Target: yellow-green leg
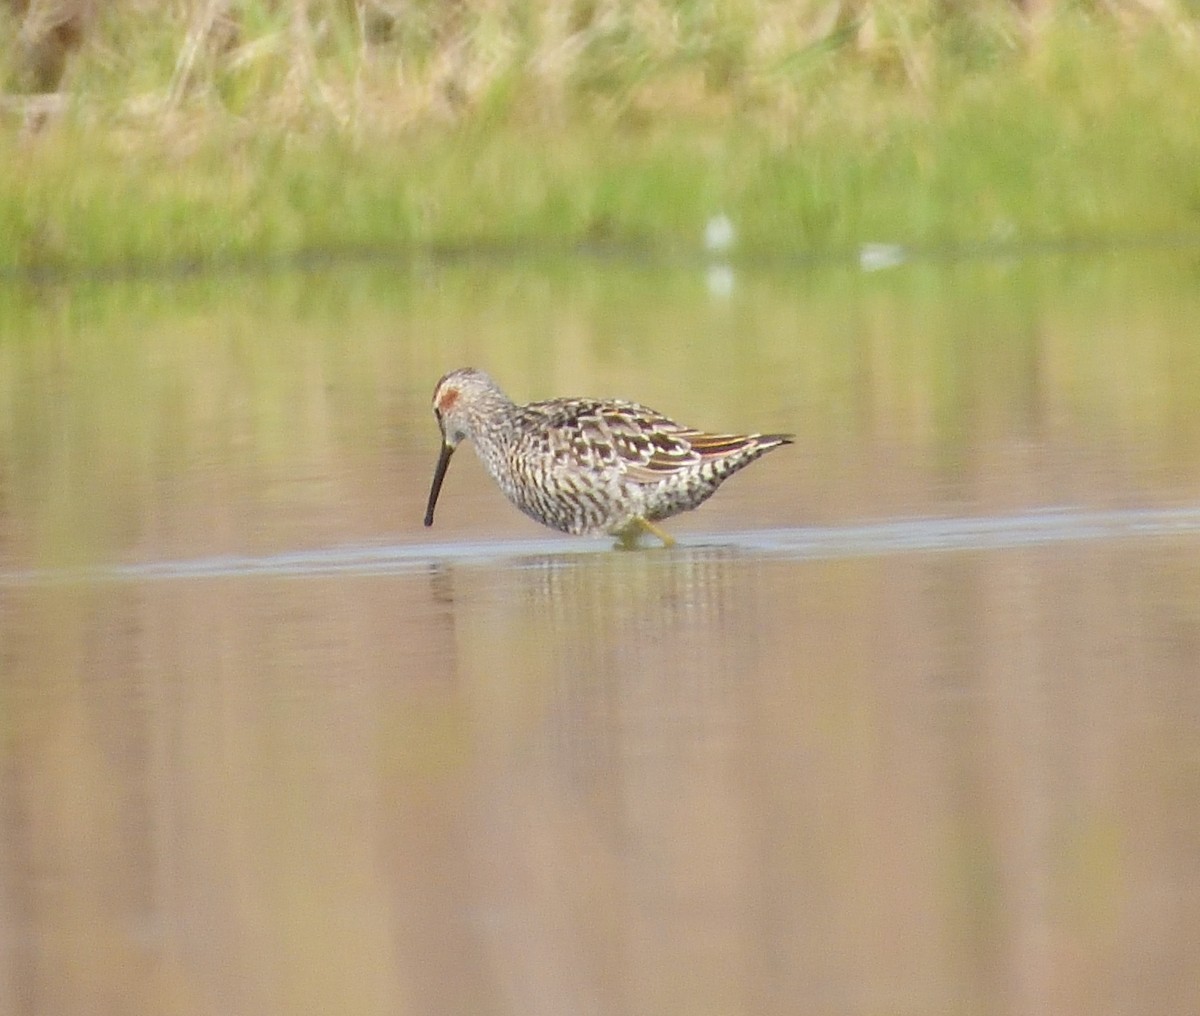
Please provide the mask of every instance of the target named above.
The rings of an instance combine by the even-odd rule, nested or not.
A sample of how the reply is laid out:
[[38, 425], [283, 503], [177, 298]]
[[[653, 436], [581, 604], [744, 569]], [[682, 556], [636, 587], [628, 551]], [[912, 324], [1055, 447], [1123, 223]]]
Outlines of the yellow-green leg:
[[675, 546], [675, 540], [669, 533], [653, 523], [643, 518], [639, 517], [633, 520], [622, 530], [617, 533], [618, 547], [625, 550], [635, 549], [640, 536], [645, 533], [652, 535], [662, 542], [665, 548]]
[[636, 523], [646, 532], [654, 536], [661, 541], [664, 547], [671, 547], [675, 545], [676, 541], [668, 532], [651, 522], [645, 519], [639, 518]]

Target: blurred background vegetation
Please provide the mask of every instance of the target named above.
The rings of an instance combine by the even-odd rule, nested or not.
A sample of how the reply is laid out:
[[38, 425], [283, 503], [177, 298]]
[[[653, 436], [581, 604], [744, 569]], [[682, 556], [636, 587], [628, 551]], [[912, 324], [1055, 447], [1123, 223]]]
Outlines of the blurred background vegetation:
[[215, 261], [416, 248], [556, 250], [592, 244], [685, 256], [699, 251], [707, 218], [725, 212], [737, 226], [737, 256], [773, 258], [852, 251], [861, 243], [1001, 245], [1191, 234], [1200, 221], [1200, 5], [1190, 0], [899, 0], [579, 0], [549, 4], [528, 0], [0, 0], [0, 268], [19, 270]]

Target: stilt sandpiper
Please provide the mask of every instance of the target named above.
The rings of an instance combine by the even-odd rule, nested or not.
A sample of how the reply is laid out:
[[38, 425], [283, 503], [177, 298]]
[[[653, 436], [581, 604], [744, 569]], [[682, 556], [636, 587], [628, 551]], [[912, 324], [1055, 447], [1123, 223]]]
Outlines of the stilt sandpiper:
[[611, 534], [630, 547], [644, 531], [652, 534], [669, 546], [675, 541], [654, 523], [696, 507], [712, 495], [724, 480], [770, 450], [793, 441], [791, 434], [716, 435], [685, 427], [647, 407], [627, 401], [574, 398], [556, 399], [520, 405], [510, 400], [487, 374], [470, 367], [445, 374], [434, 390], [433, 409], [442, 433], [442, 446], [433, 478], [424, 524], [431, 527], [436, 504], [451, 456], [461, 440], [471, 439], [483, 464], [509, 500], [524, 513], [549, 527], [571, 534]]

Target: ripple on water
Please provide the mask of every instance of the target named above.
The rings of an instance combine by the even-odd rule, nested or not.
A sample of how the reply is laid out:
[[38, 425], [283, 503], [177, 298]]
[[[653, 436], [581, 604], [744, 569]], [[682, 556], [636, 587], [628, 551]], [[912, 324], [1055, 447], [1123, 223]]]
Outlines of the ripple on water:
[[[1083, 541], [1176, 536], [1200, 532], [1200, 505], [1169, 508], [1139, 508], [1100, 511], [1066, 507], [1040, 509], [1016, 514], [975, 517], [898, 518], [836, 526], [819, 526], [703, 534], [681, 538], [677, 549], [647, 548], [666, 564], [682, 553], [693, 559], [718, 551], [739, 550], [747, 554], [791, 560], [822, 560], [869, 557], [918, 552], [993, 550]], [[391, 575], [424, 570], [445, 562], [496, 564], [518, 567], [532, 559], [556, 558], [564, 567], [579, 557], [611, 551], [607, 541], [588, 538], [550, 538], [533, 540], [463, 541], [452, 543], [342, 546], [259, 556], [222, 555], [189, 559], [118, 563], [81, 568], [0, 570], [0, 585], [13, 586], [68, 582], [179, 580], [237, 576], [310, 577], [334, 575]]]

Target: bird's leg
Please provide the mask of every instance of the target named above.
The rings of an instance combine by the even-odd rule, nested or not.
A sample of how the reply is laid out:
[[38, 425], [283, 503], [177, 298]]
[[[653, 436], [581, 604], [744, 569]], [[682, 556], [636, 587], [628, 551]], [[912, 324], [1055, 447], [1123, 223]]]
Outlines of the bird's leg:
[[641, 517], [636, 517], [627, 526], [616, 534], [618, 541], [617, 548], [625, 550], [630, 550], [636, 547], [639, 537], [643, 534], [649, 534], [661, 541], [664, 547], [671, 547], [675, 545], [675, 540], [670, 534], [653, 523]]
[[663, 546], [668, 548], [674, 546], [676, 542], [672, 536], [663, 529], [651, 522], [643, 518], [638, 518], [637, 523], [644, 531], [654, 536], [662, 542]]

